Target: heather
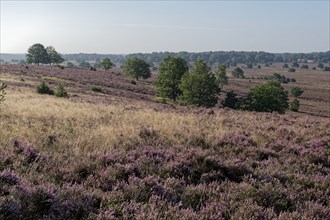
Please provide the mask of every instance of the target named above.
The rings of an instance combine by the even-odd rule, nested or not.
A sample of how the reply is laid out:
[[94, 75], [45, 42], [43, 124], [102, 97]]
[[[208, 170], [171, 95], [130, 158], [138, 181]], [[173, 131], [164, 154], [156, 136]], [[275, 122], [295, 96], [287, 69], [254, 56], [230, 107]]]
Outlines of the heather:
[[[0, 219], [330, 219], [330, 122], [324, 118], [289, 112], [284, 115], [273, 113], [256, 113], [215, 108], [211, 109], [163, 105], [148, 103], [136, 100], [125, 104], [91, 104], [85, 101], [80, 102], [73, 98], [64, 99], [36, 94], [32, 89], [20, 91], [9, 89], [1, 112], [0, 197]], [[90, 95], [82, 98], [89, 101], [96, 93], [91, 91]]]

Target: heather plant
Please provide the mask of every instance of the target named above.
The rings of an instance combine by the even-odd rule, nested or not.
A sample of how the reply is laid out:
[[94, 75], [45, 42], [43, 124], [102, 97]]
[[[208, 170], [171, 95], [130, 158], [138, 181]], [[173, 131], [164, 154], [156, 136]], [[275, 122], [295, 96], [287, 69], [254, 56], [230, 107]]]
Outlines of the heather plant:
[[54, 91], [50, 88], [49, 87], [45, 82], [43, 82], [39, 84], [37, 88], [37, 93], [43, 94], [54, 95]]

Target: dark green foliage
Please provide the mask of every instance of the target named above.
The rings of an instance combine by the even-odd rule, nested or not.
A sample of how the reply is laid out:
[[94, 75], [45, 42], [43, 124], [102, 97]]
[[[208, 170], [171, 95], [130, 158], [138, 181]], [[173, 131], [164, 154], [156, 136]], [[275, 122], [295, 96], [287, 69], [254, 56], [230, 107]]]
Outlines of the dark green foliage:
[[290, 104], [289, 108], [290, 108], [291, 111], [298, 112], [299, 111], [300, 103], [298, 99], [294, 99]]
[[64, 90], [64, 86], [61, 84], [59, 84], [54, 94], [55, 96], [60, 97], [68, 98], [69, 96], [65, 89]]
[[239, 98], [237, 98], [237, 94], [233, 91], [231, 91], [227, 93], [226, 96], [225, 100], [220, 103], [224, 106], [222, 107], [226, 107], [234, 109], [238, 109], [239, 107]]
[[281, 83], [285, 83], [285, 84], [291, 81], [290, 78], [287, 78], [283, 75], [276, 73], [275, 72], [271, 78], [269, 79], [274, 80], [275, 80]]
[[141, 77], [144, 79], [146, 79], [150, 77], [151, 76], [150, 65], [142, 59], [135, 57], [133, 58], [131, 58], [127, 59], [124, 65], [124, 70], [125, 74], [132, 77], [137, 80]]
[[101, 87], [94, 86], [90, 89], [95, 92], [98, 92], [102, 93], [103, 91]]
[[284, 64], [283, 64], [282, 68], [289, 68], [288, 64], [286, 63]]
[[292, 82], [296, 82], [296, 79], [295, 78], [291, 78], [290, 81]]
[[290, 92], [291, 92], [292, 95], [296, 97], [298, 97], [305, 91], [299, 87], [293, 87]]
[[43, 94], [54, 95], [54, 91], [51, 89], [49, 87], [45, 82], [42, 82], [42, 83], [38, 85], [37, 90], [38, 93]]
[[254, 68], [253, 67], [253, 65], [254, 64], [251, 63], [247, 64], [247, 68], [250, 69]]
[[290, 68], [289, 67], [288, 72], [295, 72], [297, 70], [294, 68]]
[[310, 67], [308, 65], [304, 64], [301, 66], [301, 69], [308, 69]]
[[330, 67], [326, 66], [328, 67], [324, 67], [323, 70], [324, 71], [330, 71]]
[[5, 93], [6, 95], [5, 88], [8, 86], [6, 84], [2, 83], [0, 85], [0, 103], [4, 101], [5, 99]]
[[66, 66], [71, 68], [75, 66], [72, 62], [68, 62], [67, 64], [68, 65]]
[[47, 51], [43, 45], [38, 43], [36, 44], [35, 44], [30, 47], [29, 46], [28, 52], [26, 55], [26, 62], [29, 64], [34, 63], [38, 65], [41, 63], [45, 64], [48, 63], [49, 63], [49, 57]]
[[51, 65], [53, 63], [58, 64], [63, 62], [64, 60], [62, 56], [56, 51], [54, 47], [50, 46], [49, 46], [45, 48], [47, 49], [46, 50], [48, 55], [48, 61]]
[[95, 67], [91, 66], [90, 69], [92, 71], [97, 71], [97, 69]]
[[259, 69], [261, 69], [261, 66], [259, 65], [256, 67]]
[[317, 68], [323, 69], [324, 68], [324, 64], [322, 63], [318, 63]]
[[239, 67], [235, 68], [232, 72], [232, 76], [236, 78], [244, 78], [244, 71], [240, 68]]
[[110, 59], [109, 58], [105, 58], [105, 60], [104, 58], [100, 64], [104, 69], [105, 71], [111, 69], [114, 65]]
[[293, 62], [291, 66], [293, 67], [297, 67], [298, 69], [299, 65], [297, 62]]
[[167, 97], [172, 99], [175, 101], [178, 96], [182, 94], [182, 92], [179, 87], [179, 85], [181, 81], [182, 76], [189, 70], [187, 62], [183, 59], [178, 57], [170, 57], [170, 56], [165, 58], [163, 62], [160, 65], [159, 69], [160, 73], [157, 79], [156, 84], [158, 94], [162, 97]]
[[79, 63], [79, 67], [84, 68], [90, 68], [91, 66], [89, 62], [83, 61]]
[[199, 59], [194, 65], [193, 69], [182, 77], [181, 83], [179, 87], [182, 91], [182, 99], [185, 103], [199, 106], [212, 107], [217, 103], [219, 90], [218, 83], [217, 85], [215, 74], [211, 73], [209, 68], [205, 62]]
[[243, 102], [243, 109], [261, 112], [271, 112], [275, 111], [283, 114], [288, 107], [288, 92], [284, 90], [280, 83], [276, 81], [270, 81], [265, 84], [258, 85], [250, 90], [247, 96]]
[[219, 86], [219, 88], [221, 88], [222, 89], [224, 85], [228, 85], [228, 78], [226, 74], [226, 66], [224, 65], [219, 65], [217, 69], [216, 69], [214, 73], [217, 80], [217, 82]]
[[133, 85], [136, 85], [136, 82], [133, 80], [132, 80], [129, 82]]

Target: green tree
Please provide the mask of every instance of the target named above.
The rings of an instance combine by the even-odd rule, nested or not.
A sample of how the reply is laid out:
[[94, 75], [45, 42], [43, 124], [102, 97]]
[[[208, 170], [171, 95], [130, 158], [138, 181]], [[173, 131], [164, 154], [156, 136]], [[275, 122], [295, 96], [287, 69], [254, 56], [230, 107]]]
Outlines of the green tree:
[[253, 67], [252, 63], [248, 63], [247, 66], [248, 69], [252, 69]]
[[221, 88], [222, 89], [224, 85], [228, 85], [228, 78], [226, 74], [226, 66], [224, 65], [219, 65], [217, 69], [214, 72], [217, 82], [219, 86], [219, 88]]
[[232, 76], [236, 78], [244, 78], [244, 71], [240, 68], [239, 67], [235, 68], [232, 72]]
[[247, 96], [244, 101], [243, 109], [261, 112], [271, 112], [275, 111], [283, 114], [288, 107], [288, 92], [284, 90], [280, 83], [276, 81], [268, 81], [266, 84], [258, 85], [249, 91]]
[[132, 77], [137, 80], [141, 77], [144, 79], [146, 79], [150, 77], [151, 76], [150, 65], [142, 59], [135, 57], [131, 58], [128, 58], [125, 63], [124, 66], [124, 73], [127, 75]]
[[298, 97], [305, 91], [299, 87], [293, 87], [290, 91], [290, 92], [293, 96]]
[[53, 62], [55, 64], [60, 64], [60, 63], [64, 62], [64, 58], [61, 55], [61, 54], [56, 51], [54, 47], [50, 46], [48, 46], [47, 48], [46, 46], [46, 50], [48, 55], [48, 62], [49, 62], [51, 66]]
[[239, 107], [239, 99], [237, 98], [237, 94], [233, 91], [229, 91], [226, 95], [226, 96], [225, 100], [220, 103], [224, 106], [222, 107], [226, 107], [234, 109], [238, 109]]
[[37, 92], [41, 94], [45, 94], [52, 95], [54, 94], [54, 91], [50, 88], [49, 87], [45, 82], [40, 83], [37, 87]]
[[66, 90], [65, 90], [63, 85], [61, 84], [60, 83], [55, 91], [54, 95], [58, 97], [61, 97], [68, 98], [69, 96]]
[[212, 107], [217, 103], [218, 99], [219, 88], [216, 79], [215, 74], [211, 73], [209, 68], [205, 62], [199, 59], [194, 65], [191, 71], [184, 74], [181, 83], [179, 87], [182, 91], [182, 100], [188, 104], [207, 107]]
[[164, 60], [160, 65], [159, 69], [160, 73], [156, 81], [157, 92], [158, 92], [160, 96], [170, 98], [176, 101], [177, 97], [182, 94], [182, 93], [179, 87], [180, 82], [182, 77], [189, 69], [187, 62], [183, 59], [179, 57], [173, 57], [169, 56], [164, 59]]
[[322, 63], [318, 63], [317, 68], [323, 69], [324, 68], [324, 64]]
[[89, 62], [83, 61], [79, 63], [79, 67], [84, 68], [90, 68], [91, 66]]
[[290, 107], [289, 107], [291, 111], [298, 112], [299, 110], [300, 104], [299, 100], [295, 99], [290, 103]]
[[114, 65], [110, 59], [108, 58], [106, 58], [102, 60], [100, 64], [104, 69], [105, 71], [111, 69]]
[[29, 46], [28, 52], [26, 55], [26, 62], [29, 64], [34, 63], [38, 65], [41, 63], [45, 64], [48, 63], [49, 63], [49, 57], [47, 51], [43, 45], [38, 43], [36, 44], [35, 44], [30, 47]]
[[284, 64], [283, 64], [282, 68], [289, 68], [288, 64], [286, 63]]

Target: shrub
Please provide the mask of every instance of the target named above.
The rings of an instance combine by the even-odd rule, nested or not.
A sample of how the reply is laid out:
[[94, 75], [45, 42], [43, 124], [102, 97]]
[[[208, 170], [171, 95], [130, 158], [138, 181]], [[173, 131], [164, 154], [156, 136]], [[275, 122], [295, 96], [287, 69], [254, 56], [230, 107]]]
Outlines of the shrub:
[[294, 68], [290, 68], [289, 67], [288, 72], [295, 72], [297, 70]]
[[326, 66], [328, 67], [324, 67], [323, 70], [324, 71], [330, 71], [330, 67]]
[[248, 65], [247, 63], [247, 68], [250, 69], [254, 68], [253, 67], [253, 66], [250, 62]]
[[90, 68], [91, 71], [96, 71], [96, 68], [92, 66]]
[[103, 91], [101, 87], [98, 87], [94, 86], [90, 89], [95, 92], [99, 92], [102, 93]]
[[309, 67], [309, 66], [305, 64], [301, 66], [301, 69], [308, 69]]
[[237, 98], [237, 94], [235, 92], [231, 91], [227, 93], [226, 96], [225, 100], [220, 103], [224, 106], [222, 107], [226, 107], [230, 108], [235, 109], [239, 108], [239, 99]]
[[270, 81], [265, 84], [256, 86], [249, 91], [247, 96], [243, 102], [243, 109], [261, 112], [271, 112], [275, 111], [280, 113], [284, 113], [288, 106], [288, 92], [284, 90], [280, 83], [276, 81]]
[[293, 62], [291, 66], [294, 67], [299, 67], [299, 64], [297, 62]]
[[240, 68], [239, 67], [235, 68], [232, 72], [232, 76], [236, 78], [244, 78], [244, 71]]
[[39, 84], [37, 88], [37, 92], [41, 94], [43, 94], [54, 95], [54, 91], [51, 89], [49, 87], [45, 82], [43, 82]]
[[290, 92], [291, 92], [292, 95], [296, 97], [298, 97], [305, 91], [299, 87], [293, 87]]
[[68, 94], [64, 88], [62, 84], [58, 85], [58, 86], [54, 94], [56, 95], [54, 96], [68, 98], [69, 96]]
[[324, 68], [324, 64], [322, 63], [318, 63], [317, 68], [323, 69]]
[[281, 67], [284, 68], [289, 68], [288, 64], [286, 63]]
[[299, 110], [300, 104], [299, 100], [295, 99], [290, 103], [289, 109], [290, 108], [291, 111], [298, 112]]
[[136, 81], [135, 80], [131, 80], [130, 82], [132, 85], [136, 85]]

